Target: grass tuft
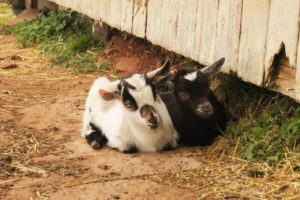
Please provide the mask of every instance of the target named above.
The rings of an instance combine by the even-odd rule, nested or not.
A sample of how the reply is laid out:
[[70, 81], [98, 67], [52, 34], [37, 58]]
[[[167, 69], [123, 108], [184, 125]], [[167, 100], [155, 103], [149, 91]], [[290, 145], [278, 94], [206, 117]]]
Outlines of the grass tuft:
[[231, 121], [226, 132], [232, 143], [232, 145], [238, 145], [238, 152], [241, 157], [249, 161], [260, 162], [265, 162], [272, 166], [278, 165], [282, 164], [288, 160], [295, 165], [300, 158], [300, 105], [289, 98], [244, 82], [233, 76], [222, 76], [217, 90], [223, 94], [223, 98], [227, 101], [228, 107], [238, 113], [239, 117], [237, 121]]
[[[91, 25], [92, 21], [86, 17], [82, 17], [79, 13], [64, 10], [66, 11], [49, 11], [41, 14], [34, 20], [21, 23], [6, 29], [6, 33], [11, 33], [15, 34], [18, 40], [22, 45], [23, 47], [36, 46], [43, 52], [47, 54], [52, 62], [63, 65], [65, 67], [74, 69], [77, 73], [85, 73], [98, 71], [102, 68], [96, 66], [96, 62], [100, 53], [102, 52], [104, 46], [104, 42], [101, 38], [95, 37], [92, 33]], [[88, 53], [91, 49], [94, 53]]]

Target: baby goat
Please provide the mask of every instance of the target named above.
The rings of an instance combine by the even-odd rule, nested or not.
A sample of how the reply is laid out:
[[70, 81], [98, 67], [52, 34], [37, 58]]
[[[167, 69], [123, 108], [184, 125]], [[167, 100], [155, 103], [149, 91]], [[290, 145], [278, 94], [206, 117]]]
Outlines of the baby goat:
[[153, 81], [155, 77], [168, 71], [170, 63], [166, 62], [162, 67], [144, 75], [136, 74], [124, 79], [110, 82], [106, 78], [102, 77], [98, 78], [94, 83], [91, 88], [86, 102], [86, 106], [84, 116], [84, 124], [83, 133], [90, 145], [94, 148], [100, 148], [105, 144], [126, 153], [132, 153], [138, 151], [153, 152], [176, 147], [177, 145], [178, 134], [173, 125], [165, 105], [155, 91]]
[[[176, 130], [180, 133], [180, 140], [183, 144], [191, 146], [203, 146], [210, 145], [219, 134], [220, 136], [225, 129], [227, 124], [227, 118], [225, 108], [217, 99], [209, 87], [209, 81], [221, 68], [225, 60], [224, 57], [212, 65], [200, 70], [189, 67], [178, 70], [175, 74], [166, 76], [155, 85], [159, 93], [166, 105]], [[170, 90], [173, 93], [169, 93]]]

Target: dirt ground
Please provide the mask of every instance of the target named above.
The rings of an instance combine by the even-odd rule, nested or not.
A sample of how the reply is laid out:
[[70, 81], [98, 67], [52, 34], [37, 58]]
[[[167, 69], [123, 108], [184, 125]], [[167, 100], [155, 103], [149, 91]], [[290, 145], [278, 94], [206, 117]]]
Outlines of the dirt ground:
[[[70, 71], [59, 66], [52, 65], [43, 55], [33, 48], [21, 49], [13, 37], [0, 35], [0, 199], [6, 200], [27, 199], [138, 199], [300, 199], [300, 173], [292, 171], [288, 164], [279, 170], [274, 171], [264, 164], [251, 164], [235, 156], [235, 147], [230, 147], [225, 139], [220, 139], [212, 146], [208, 148], [190, 148], [182, 147], [169, 152], [152, 153], [125, 154], [106, 148], [98, 150], [93, 150], [80, 135], [81, 123], [85, 97], [92, 81], [101, 74], [85, 75], [77, 75]], [[124, 55], [115, 62], [126, 63], [134, 58]]]

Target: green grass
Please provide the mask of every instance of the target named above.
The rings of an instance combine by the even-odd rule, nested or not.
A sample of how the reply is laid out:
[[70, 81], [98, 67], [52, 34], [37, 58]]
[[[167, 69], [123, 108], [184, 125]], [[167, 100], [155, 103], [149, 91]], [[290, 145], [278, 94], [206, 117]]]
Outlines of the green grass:
[[272, 166], [274, 166], [282, 164], [288, 160], [297, 168], [296, 163], [300, 158], [300, 106], [289, 98], [243, 82], [238, 78], [231, 76], [222, 76], [220, 85], [218, 86], [217, 91], [221, 92], [228, 103], [228, 107], [237, 112], [240, 117], [237, 121], [231, 121], [225, 135], [225, 136], [229, 138], [233, 145], [238, 147], [238, 154], [243, 158], [249, 161], [260, 162], [265, 162]]
[[9, 19], [13, 18], [13, 12], [12, 14], [11, 6], [8, 4], [4, 3], [0, 3], [0, 26], [3, 26]]
[[38, 18], [34, 20], [18, 24], [6, 29], [5, 32], [15, 34], [18, 40], [22, 45], [23, 47], [36, 46], [48, 55], [51, 61], [57, 64], [61, 64], [67, 68], [71, 68], [80, 73], [86, 73], [103, 70], [109, 67], [109, 65], [96, 66], [96, 62], [104, 46], [104, 41], [100, 38], [93, 36], [91, 28], [91, 21], [87, 18], [82, 16], [75, 12], [65, 11], [49, 11], [38, 16]]

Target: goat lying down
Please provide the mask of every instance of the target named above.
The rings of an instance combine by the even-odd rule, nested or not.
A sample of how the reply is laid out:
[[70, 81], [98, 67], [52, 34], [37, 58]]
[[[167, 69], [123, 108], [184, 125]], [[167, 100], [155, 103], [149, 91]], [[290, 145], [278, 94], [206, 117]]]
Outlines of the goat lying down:
[[82, 133], [86, 138], [88, 143], [94, 148], [100, 148], [104, 145], [114, 148], [126, 153], [132, 153], [138, 151], [149, 152], [153, 152], [175, 148], [177, 146], [178, 134], [172, 123], [166, 107], [160, 97], [156, 92], [153, 83], [155, 77], [168, 71], [170, 63], [166, 62], [162, 67], [144, 75], [139, 74], [135, 74], [127, 78], [121, 80], [111, 81], [104, 77], [98, 78], [93, 84], [89, 92], [86, 102], [83, 123], [83, 129]]
[[158, 92], [166, 105], [174, 126], [180, 135], [180, 142], [189, 146], [203, 146], [210, 145], [218, 135], [221, 135], [227, 126], [227, 115], [224, 107], [217, 99], [211, 90], [209, 85], [209, 81], [221, 68], [224, 63], [225, 59], [223, 58], [215, 63], [200, 70], [191, 67], [180, 69], [174, 74], [168, 75], [155, 84]]

